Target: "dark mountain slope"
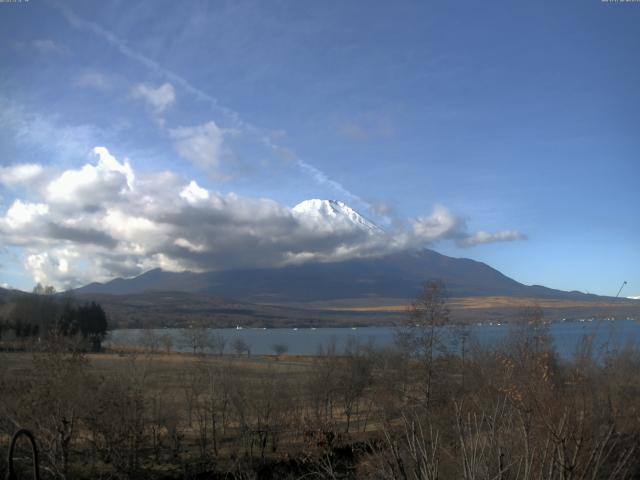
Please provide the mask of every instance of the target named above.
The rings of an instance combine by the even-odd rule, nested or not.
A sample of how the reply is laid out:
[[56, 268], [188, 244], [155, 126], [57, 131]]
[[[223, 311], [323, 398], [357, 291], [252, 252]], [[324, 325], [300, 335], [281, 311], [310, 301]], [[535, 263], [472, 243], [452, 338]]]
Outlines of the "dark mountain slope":
[[568, 299], [589, 299], [598, 297], [577, 292], [566, 292], [538, 286], [526, 286], [504, 275], [495, 269], [483, 263], [468, 259], [449, 257], [426, 249], [415, 253], [404, 252], [383, 257], [352, 260], [338, 263], [318, 263], [267, 269], [233, 270], [217, 272], [196, 273], [188, 272], [177, 273], [153, 270], [132, 279], [117, 279], [103, 284], [93, 283], [76, 290], [80, 294], [132, 294], [153, 291], [172, 291], [205, 294], [263, 303], [281, 303], [322, 301], [352, 298], [414, 298], [424, 280], [443, 280], [451, 297], [490, 296], [502, 296]]

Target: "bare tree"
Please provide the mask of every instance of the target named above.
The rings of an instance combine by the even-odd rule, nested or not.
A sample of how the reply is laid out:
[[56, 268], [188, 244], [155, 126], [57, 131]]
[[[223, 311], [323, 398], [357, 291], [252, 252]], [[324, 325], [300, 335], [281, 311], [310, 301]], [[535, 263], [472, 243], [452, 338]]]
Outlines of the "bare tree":
[[369, 358], [364, 353], [356, 342], [350, 342], [345, 352], [345, 354], [337, 373], [338, 388], [344, 414], [346, 418], [345, 432], [348, 433], [350, 428], [352, 418], [354, 414], [357, 416], [359, 408], [359, 403], [364, 394], [366, 389], [372, 381], [372, 366]]
[[373, 453], [366, 455], [362, 468], [363, 478], [373, 478], [381, 480], [435, 480], [439, 478], [441, 450], [441, 442], [439, 432], [430, 426], [426, 429], [420, 422], [418, 418], [402, 415], [400, 428], [394, 431], [385, 425], [382, 430], [383, 440], [380, 445], [372, 445]]
[[212, 352], [218, 355], [223, 356], [227, 341], [223, 334], [219, 332], [216, 332], [209, 337], [209, 347]]
[[165, 353], [167, 354], [171, 353], [171, 352], [173, 345], [173, 340], [170, 334], [164, 334], [160, 336], [160, 343]]
[[144, 329], [141, 334], [141, 343], [144, 349], [149, 353], [154, 354], [158, 352], [160, 347], [160, 338], [154, 330], [150, 329]]
[[86, 405], [86, 384], [84, 380], [86, 360], [82, 354], [77, 352], [68, 352], [65, 343], [51, 341], [45, 351], [34, 355], [32, 384], [30, 388], [31, 399], [23, 401], [30, 404], [27, 416], [35, 427], [48, 459], [52, 470], [59, 478], [66, 479], [69, 475], [71, 448], [79, 433], [79, 420]]
[[337, 350], [336, 339], [332, 338], [326, 346], [319, 345], [318, 354], [314, 359], [313, 368], [307, 377], [306, 388], [308, 397], [311, 403], [312, 411], [315, 417], [315, 421], [323, 430], [328, 425], [333, 422], [334, 407], [337, 401], [338, 389], [338, 379], [336, 374], [340, 367], [337, 355]]
[[250, 356], [250, 346], [245, 340], [241, 338], [236, 338], [232, 344], [232, 347], [235, 352], [238, 356], [241, 355], [246, 352], [248, 357]]
[[111, 463], [119, 475], [129, 478], [140, 475], [145, 451], [150, 439], [147, 435], [149, 424], [149, 413], [147, 400], [149, 364], [145, 362], [141, 363], [132, 356], [125, 366], [112, 374], [101, 379], [92, 399], [92, 406], [84, 417], [88, 429], [91, 433], [90, 439], [102, 459]]
[[37, 295], [53, 295], [57, 292], [56, 291], [55, 287], [51, 286], [44, 286], [40, 283], [36, 283], [38, 284], [33, 288], [32, 293], [36, 294]]
[[417, 381], [421, 388], [424, 406], [428, 409], [432, 400], [433, 392], [434, 363], [437, 354], [445, 351], [442, 328], [449, 323], [449, 310], [446, 299], [446, 290], [443, 282], [428, 281], [423, 286], [419, 294], [410, 306], [404, 327], [396, 331], [396, 339], [399, 346], [407, 351], [410, 356], [420, 363], [420, 377]]
[[200, 327], [191, 327], [193, 328], [183, 329], [182, 332], [183, 341], [185, 345], [192, 350], [193, 354], [203, 353], [205, 349], [211, 345], [211, 334], [208, 329]]
[[284, 354], [288, 351], [288, 346], [285, 344], [275, 344], [271, 346], [271, 350], [274, 352], [277, 357], [279, 357]]

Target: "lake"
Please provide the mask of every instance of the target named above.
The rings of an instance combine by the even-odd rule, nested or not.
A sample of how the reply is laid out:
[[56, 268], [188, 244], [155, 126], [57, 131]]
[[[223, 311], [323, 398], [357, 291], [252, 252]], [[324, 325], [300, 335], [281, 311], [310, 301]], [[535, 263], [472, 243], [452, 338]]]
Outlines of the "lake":
[[[338, 352], [343, 351], [348, 342], [357, 342], [363, 345], [370, 344], [378, 348], [393, 346], [395, 327], [360, 327], [354, 328], [285, 328], [262, 329], [256, 328], [228, 329], [206, 329], [210, 332], [222, 334], [227, 341], [225, 353], [232, 353], [232, 343], [239, 338], [245, 341], [250, 347], [252, 355], [273, 354], [272, 346], [278, 344], [286, 345], [289, 354], [300, 355], [315, 355], [320, 345], [325, 346], [335, 341]], [[549, 330], [557, 350], [562, 358], [571, 358], [579, 341], [586, 335], [593, 335], [597, 346], [609, 345], [609, 348], [620, 348], [633, 345], [637, 346], [640, 339], [640, 321], [629, 319], [619, 320], [585, 320], [549, 323]], [[486, 324], [468, 326], [469, 339], [478, 343], [484, 347], [496, 347], [503, 341], [511, 327], [507, 324]], [[110, 332], [104, 345], [112, 348], [125, 347], [142, 347], [150, 330], [132, 329], [119, 329]], [[185, 333], [185, 329], [150, 329], [157, 336], [168, 335], [172, 338], [172, 351], [191, 352]], [[445, 331], [450, 349], [461, 349], [454, 341], [455, 336], [449, 331]]]

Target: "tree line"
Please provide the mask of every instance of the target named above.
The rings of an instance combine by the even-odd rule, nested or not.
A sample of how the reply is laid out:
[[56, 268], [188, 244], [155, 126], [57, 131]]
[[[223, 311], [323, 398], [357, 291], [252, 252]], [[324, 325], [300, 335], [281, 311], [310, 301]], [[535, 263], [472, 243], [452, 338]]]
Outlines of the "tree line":
[[15, 294], [0, 306], [0, 346], [7, 348], [24, 348], [26, 344], [44, 340], [53, 336], [59, 336], [82, 341], [93, 351], [100, 351], [108, 329], [108, 318], [101, 305], [93, 301], [80, 303], [68, 295], [57, 295], [54, 287], [38, 285], [33, 290], [33, 294], [19, 293]]

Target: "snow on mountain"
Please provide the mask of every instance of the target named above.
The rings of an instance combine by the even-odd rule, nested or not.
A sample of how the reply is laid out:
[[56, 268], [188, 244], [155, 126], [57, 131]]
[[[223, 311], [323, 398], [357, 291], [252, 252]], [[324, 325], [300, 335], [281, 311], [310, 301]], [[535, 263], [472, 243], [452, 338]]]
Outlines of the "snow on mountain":
[[636, 296], [631, 296], [627, 297], [628, 299], [639, 300], [640, 300], [640, 295]]
[[343, 202], [335, 200], [310, 199], [302, 202], [292, 208], [293, 215], [300, 220], [310, 222], [319, 227], [333, 229], [353, 228], [354, 226], [373, 234], [384, 233], [381, 228], [361, 215]]

